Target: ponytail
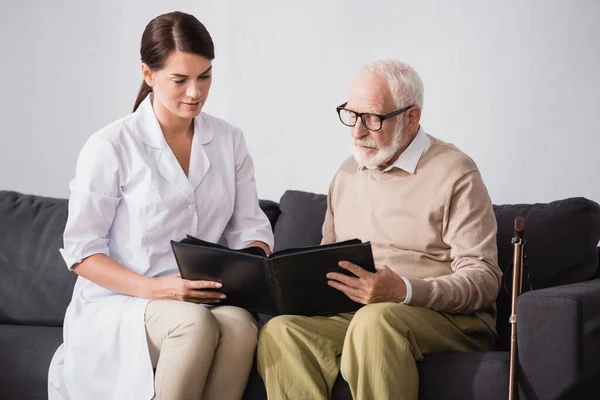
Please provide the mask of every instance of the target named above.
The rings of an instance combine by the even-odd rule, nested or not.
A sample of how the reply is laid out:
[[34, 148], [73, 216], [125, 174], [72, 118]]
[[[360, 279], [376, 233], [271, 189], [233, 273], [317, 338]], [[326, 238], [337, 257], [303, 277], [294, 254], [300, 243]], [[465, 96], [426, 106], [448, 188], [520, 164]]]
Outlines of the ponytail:
[[152, 88], [146, 84], [145, 80], [143, 80], [141, 85], [139, 91], [133, 110], [134, 113], [145, 98], [146, 98], [148, 94], [152, 92]]

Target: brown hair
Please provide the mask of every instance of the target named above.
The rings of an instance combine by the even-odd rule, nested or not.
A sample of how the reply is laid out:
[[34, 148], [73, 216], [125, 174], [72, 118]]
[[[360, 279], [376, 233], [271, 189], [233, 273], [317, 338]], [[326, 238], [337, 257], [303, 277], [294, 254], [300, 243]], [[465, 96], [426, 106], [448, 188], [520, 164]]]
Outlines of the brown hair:
[[[160, 15], [149, 22], [144, 31], [142, 36], [140, 53], [142, 62], [148, 65], [151, 70], [160, 70], [171, 53], [175, 50], [202, 56], [210, 60], [214, 60], [214, 45], [211, 36], [203, 24], [194, 16], [181, 12], [172, 12]], [[152, 90], [143, 80], [133, 110], [136, 111], [140, 104]]]

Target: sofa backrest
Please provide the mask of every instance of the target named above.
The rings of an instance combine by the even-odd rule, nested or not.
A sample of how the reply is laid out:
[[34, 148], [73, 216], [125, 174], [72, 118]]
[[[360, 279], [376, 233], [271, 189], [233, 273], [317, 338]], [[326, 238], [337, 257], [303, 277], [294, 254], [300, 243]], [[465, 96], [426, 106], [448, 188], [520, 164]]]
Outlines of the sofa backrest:
[[16, 192], [0, 191], [0, 323], [55, 326], [62, 326], [66, 309], [71, 297], [76, 275], [67, 269], [59, 251], [63, 244], [62, 238], [67, 216], [67, 200], [20, 194]]
[[[59, 252], [63, 244], [62, 237], [68, 213], [68, 200], [29, 195], [8, 191], [0, 191], [0, 324], [10, 324], [56, 326], [62, 326], [66, 309], [70, 301], [77, 276], [68, 270]], [[269, 218], [273, 227], [280, 212], [277, 202], [260, 199], [260, 206]]]
[[[28, 195], [7, 191], [0, 191], [0, 324], [25, 324], [61, 326], [71, 297], [76, 275], [67, 269], [58, 251], [62, 244], [62, 236], [67, 216], [67, 200]], [[527, 264], [532, 287], [536, 289], [588, 280], [598, 274], [598, 242], [600, 238], [600, 206], [595, 202], [582, 198], [570, 198], [546, 204], [495, 205], [494, 210], [498, 223], [498, 236], [499, 264], [505, 274], [506, 286], [510, 288], [510, 273], [506, 273], [512, 261], [512, 243], [514, 219], [522, 215], [526, 221], [525, 229]], [[279, 203], [260, 199], [261, 207], [270, 220], [275, 236], [275, 250], [319, 244], [322, 236], [321, 229], [327, 206], [327, 195], [290, 190], [285, 192]], [[509, 336], [508, 317], [510, 306], [510, 293], [501, 289], [497, 302], [498, 314], [497, 330], [500, 336], [498, 349], [507, 349]], [[528, 289], [529, 282], [526, 278], [523, 288]]]
[[[494, 211], [498, 225], [497, 241], [499, 256], [499, 265], [505, 274], [506, 286], [510, 291], [500, 290], [497, 302], [498, 317], [497, 322], [498, 340], [496, 349], [507, 350], [509, 343], [509, 325], [511, 274], [506, 272], [512, 262], [513, 252], [512, 238], [514, 234], [514, 220], [519, 216], [525, 217], [525, 231], [527, 264], [530, 280], [524, 279], [524, 291], [531, 282], [532, 289], [537, 289], [588, 280], [594, 277], [598, 268], [598, 254], [597, 245], [600, 239], [600, 205], [584, 198], [570, 198], [545, 204], [528, 204], [494, 205]], [[315, 245], [320, 243], [322, 236], [321, 229], [327, 206], [326, 195], [287, 190], [282, 197], [279, 205], [281, 213], [275, 225], [275, 250], [281, 250], [289, 247]]]

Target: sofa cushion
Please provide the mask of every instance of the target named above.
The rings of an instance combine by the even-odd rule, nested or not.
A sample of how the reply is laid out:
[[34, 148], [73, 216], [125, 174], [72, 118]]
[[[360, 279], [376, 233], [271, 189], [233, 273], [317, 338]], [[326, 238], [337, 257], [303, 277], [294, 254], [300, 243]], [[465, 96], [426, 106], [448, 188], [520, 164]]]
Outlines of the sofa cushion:
[[322, 237], [322, 227], [327, 207], [327, 196], [323, 195], [293, 190], [288, 190], [283, 195], [280, 200], [279, 206], [281, 213], [275, 225], [274, 234], [275, 238], [274, 251], [295, 247], [318, 245], [321, 241]]
[[0, 399], [48, 399], [48, 371], [51, 360], [56, 350], [63, 341], [62, 328], [58, 327], [43, 327], [4, 325], [0, 325], [0, 358], [2, 368], [0, 372]]
[[496, 399], [500, 400], [508, 398], [509, 368], [509, 352], [473, 352], [471, 353], [447, 353], [426, 355], [422, 363], [418, 363], [420, 380], [419, 399], [454, 399], [469, 400], [484, 399], [489, 400]]
[[62, 236], [67, 216], [67, 200], [20, 194], [16, 192], [0, 191], [0, 323], [61, 326], [63, 322], [65, 312], [71, 297], [76, 275], [67, 269], [59, 251], [62, 246]]

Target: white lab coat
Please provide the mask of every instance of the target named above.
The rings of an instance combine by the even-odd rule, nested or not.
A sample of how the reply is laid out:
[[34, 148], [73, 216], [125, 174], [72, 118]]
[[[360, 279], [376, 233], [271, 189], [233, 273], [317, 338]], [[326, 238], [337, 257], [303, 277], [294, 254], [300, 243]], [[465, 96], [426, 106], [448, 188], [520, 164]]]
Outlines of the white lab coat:
[[[203, 113], [194, 119], [194, 132], [188, 178], [162, 135], [149, 95], [135, 112], [111, 124], [90, 136], [78, 158], [75, 177], [70, 184], [69, 214], [64, 233], [64, 248], [59, 250], [69, 268], [90, 255], [101, 253], [108, 255], [125, 267], [140, 274], [155, 277], [178, 273], [178, 269], [169, 240], [179, 240], [190, 234], [207, 241], [217, 242], [223, 233], [231, 248], [241, 248], [256, 240], [265, 242], [272, 248], [273, 236], [268, 219], [259, 207], [255, 184], [253, 163], [247, 150], [241, 130], [219, 119]], [[148, 300], [119, 294], [103, 288], [82, 277], [78, 277], [64, 323], [64, 341], [53, 357], [49, 372], [49, 399], [123, 400], [150, 399], [154, 396], [153, 372], [146, 339], [144, 313]]]

